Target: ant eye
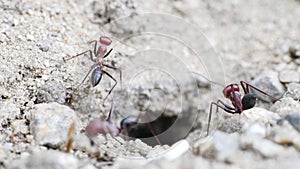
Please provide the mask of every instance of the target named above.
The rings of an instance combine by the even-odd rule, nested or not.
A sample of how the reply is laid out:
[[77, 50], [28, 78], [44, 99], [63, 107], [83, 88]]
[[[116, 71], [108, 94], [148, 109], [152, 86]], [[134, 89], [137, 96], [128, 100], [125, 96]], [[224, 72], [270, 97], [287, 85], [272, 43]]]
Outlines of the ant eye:
[[244, 96], [242, 99], [242, 103], [245, 111], [246, 110], [254, 107], [256, 103], [256, 97], [253, 93], [249, 93], [245, 95]]

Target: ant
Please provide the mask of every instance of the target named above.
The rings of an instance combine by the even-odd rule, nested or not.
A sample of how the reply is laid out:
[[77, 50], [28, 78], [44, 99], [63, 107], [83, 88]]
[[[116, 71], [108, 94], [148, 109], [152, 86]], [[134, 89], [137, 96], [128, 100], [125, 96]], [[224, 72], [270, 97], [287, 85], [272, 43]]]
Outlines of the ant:
[[106, 136], [106, 134], [110, 134], [112, 136], [116, 136], [120, 134], [121, 128], [119, 128], [116, 126], [114, 124], [112, 120], [112, 114], [114, 107], [114, 106], [113, 102], [112, 102], [108, 117], [107, 118], [106, 120], [95, 119], [90, 121], [86, 128], [86, 134], [90, 139], [93, 146], [95, 137], [99, 134], [104, 134], [102, 135]]
[[232, 106], [229, 105], [220, 100], [217, 100], [217, 102], [211, 102], [208, 122], [207, 135], [209, 134], [209, 129], [211, 120], [212, 110], [213, 105], [215, 105], [217, 109], [217, 113], [218, 112], [218, 108], [220, 108], [227, 112], [232, 114], [236, 114], [236, 113], [240, 114], [245, 110], [250, 109], [254, 107], [256, 103], [256, 96], [252, 93], [250, 93], [250, 88], [251, 88], [271, 98], [271, 99], [275, 101], [280, 100], [272, 96], [248, 83], [244, 81], [240, 81], [240, 83], [244, 91], [245, 94], [242, 98], [238, 84], [230, 84], [226, 86], [223, 90], [223, 93], [225, 97], [231, 100]]
[[[121, 134], [124, 136], [130, 136], [131, 133], [139, 123], [138, 122], [141, 116], [129, 116], [123, 119], [120, 123], [120, 127], [115, 126], [112, 120], [112, 114], [114, 107], [113, 101], [112, 103], [109, 113], [109, 114], [106, 120], [95, 119], [91, 121], [90, 121], [85, 130], [86, 130], [86, 135], [90, 138], [92, 146], [95, 142], [95, 137], [99, 134], [103, 134], [104, 136], [109, 133], [112, 137], [117, 136]], [[151, 133], [155, 138], [158, 144], [161, 145], [161, 144], [156, 135], [150, 123], [146, 123], [147, 126]]]
[[[94, 40], [87, 43], [94, 43], [94, 51], [90, 50], [85, 51], [81, 53], [71, 56], [67, 54], [70, 57], [62, 59], [66, 62], [66, 61], [85, 54], [89, 52], [90, 58], [94, 63], [86, 75], [81, 83], [76, 87], [75, 91], [77, 91], [87, 78], [90, 73], [92, 72], [92, 76], [91, 80], [92, 82], [92, 86], [94, 87], [100, 83], [101, 79], [103, 74], [104, 74], [111, 78], [115, 83], [108, 93], [104, 100], [108, 97], [117, 84], [117, 80], [111, 75], [102, 68], [106, 67], [120, 72], [120, 80], [122, 83], [122, 72], [120, 68], [114, 67], [103, 63], [103, 59], [107, 57], [112, 51], [112, 47], [107, 53], [107, 48], [112, 42], [112, 41], [109, 37], [105, 36], [100, 36], [99, 41], [100, 44], [97, 50], [97, 40]], [[92, 57], [94, 56], [95, 58]]]

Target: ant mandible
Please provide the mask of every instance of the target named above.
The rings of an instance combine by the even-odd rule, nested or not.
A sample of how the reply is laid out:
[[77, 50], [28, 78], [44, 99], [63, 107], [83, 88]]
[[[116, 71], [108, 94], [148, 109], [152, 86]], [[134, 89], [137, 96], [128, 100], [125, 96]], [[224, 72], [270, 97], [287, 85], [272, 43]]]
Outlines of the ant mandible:
[[[87, 78], [89, 74], [90, 74], [92, 70], [92, 76], [91, 78], [93, 87], [94, 87], [99, 84], [100, 81], [102, 77], [103, 73], [105, 74], [112, 79], [115, 83], [108, 93], [104, 100], [108, 97], [117, 84], [117, 80], [111, 75], [102, 68], [106, 67], [120, 72], [120, 80], [122, 84], [122, 72], [120, 68], [114, 67], [103, 63], [103, 59], [107, 57], [111, 52], [113, 49], [111, 48], [107, 53], [107, 48], [112, 42], [112, 41], [109, 37], [105, 36], [100, 36], [99, 41], [100, 44], [97, 51], [97, 40], [94, 40], [87, 43], [94, 43], [94, 49], [93, 53], [92, 50], [88, 50], [73, 56], [71, 56], [67, 54], [69, 57], [65, 59], [65, 58], [62, 60], [66, 61], [85, 54], [89, 52], [90, 58], [91, 60], [96, 63], [93, 64], [81, 83], [76, 87], [75, 91], [77, 91]], [[94, 56], [95, 58], [92, 57]]]
[[232, 106], [229, 105], [220, 100], [217, 100], [217, 102], [211, 102], [208, 123], [207, 132], [207, 136], [209, 133], [209, 129], [211, 120], [212, 110], [213, 105], [215, 105], [217, 109], [217, 113], [218, 112], [218, 108], [220, 108], [227, 112], [232, 114], [236, 114], [236, 113], [240, 114], [245, 110], [250, 109], [254, 107], [256, 103], [256, 96], [252, 93], [250, 93], [250, 88], [251, 88], [271, 98], [271, 99], [275, 101], [280, 100], [272, 96], [250, 84], [244, 81], [240, 81], [240, 83], [244, 91], [245, 94], [242, 98], [238, 84], [230, 84], [226, 86], [223, 90], [223, 93], [225, 97], [231, 100], [232, 104]]

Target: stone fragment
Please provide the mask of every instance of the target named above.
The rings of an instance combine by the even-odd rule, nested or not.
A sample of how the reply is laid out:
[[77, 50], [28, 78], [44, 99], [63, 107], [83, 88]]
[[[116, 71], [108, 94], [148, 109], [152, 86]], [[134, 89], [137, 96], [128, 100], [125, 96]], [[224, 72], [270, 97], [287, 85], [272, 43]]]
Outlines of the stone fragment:
[[248, 124], [248, 123], [244, 125], [243, 128], [244, 132], [242, 133], [245, 133], [247, 135], [256, 137], [263, 138], [266, 136], [266, 127], [262, 125], [257, 123], [252, 124]]
[[[251, 84], [265, 92], [270, 95], [276, 98], [280, 98], [283, 95], [284, 91], [284, 87], [280, 82], [278, 78], [278, 73], [274, 72], [270, 72], [261, 75], [255, 78], [251, 83]], [[256, 95], [261, 100], [269, 102], [273, 100], [268, 97], [255, 90], [252, 90]]]
[[30, 129], [32, 133], [37, 144], [43, 145], [47, 145], [56, 147], [65, 142], [66, 143], [68, 130], [71, 124], [77, 120], [76, 114], [73, 110], [66, 106], [53, 102], [51, 103], [47, 103], [37, 104], [31, 112], [31, 118]]
[[280, 72], [279, 76], [279, 80], [283, 83], [298, 82], [300, 81], [300, 75], [297, 71], [291, 70], [284, 70]]
[[212, 135], [206, 138], [199, 140], [194, 146], [194, 153], [199, 154], [207, 158], [217, 158], [217, 159], [222, 161], [224, 160], [228, 160], [234, 157], [235, 156], [234, 154], [239, 151], [240, 147], [239, 148], [240, 142], [240, 138], [236, 133], [230, 134], [223, 132], [219, 131], [215, 131]]
[[300, 150], [300, 135], [295, 128], [293, 128], [291, 124], [286, 120], [281, 119], [281, 120], [278, 121], [278, 125], [276, 125], [273, 127], [272, 127], [268, 138], [278, 144], [285, 145], [293, 145], [299, 152]]
[[287, 84], [287, 90], [284, 94], [284, 97], [291, 97], [295, 100], [300, 100], [300, 84], [298, 83], [293, 83], [295, 82]]
[[276, 122], [280, 117], [280, 116], [273, 112], [259, 107], [256, 107], [246, 110], [243, 111], [241, 116], [245, 116], [247, 122], [253, 122], [265, 125], [275, 124]]
[[[294, 127], [294, 129], [296, 129], [300, 134], [300, 114], [299, 114], [300, 112], [296, 114], [289, 114], [284, 117], [283, 117], [281, 121], [283, 120], [287, 120], [290, 124], [290, 125]], [[279, 122], [280, 124], [280, 121]]]
[[256, 152], [257, 152], [263, 156], [263, 157], [270, 158], [274, 157], [279, 156], [284, 149], [283, 147], [269, 140], [261, 138], [245, 135], [241, 137], [241, 147], [244, 149], [251, 149]]
[[274, 112], [280, 116], [282, 117], [289, 114], [294, 114], [299, 113], [300, 107], [300, 103], [296, 101], [289, 97], [286, 97], [281, 99], [271, 106], [270, 110]]
[[239, 136], [235, 133], [231, 134], [229, 134], [217, 131], [213, 134], [214, 144], [214, 149], [216, 150], [217, 154], [217, 158], [220, 160], [225, 160], [233, 156], [234, 156], [235, 152], [237, 152], [239, 149], [239, 144], [240, 140]]

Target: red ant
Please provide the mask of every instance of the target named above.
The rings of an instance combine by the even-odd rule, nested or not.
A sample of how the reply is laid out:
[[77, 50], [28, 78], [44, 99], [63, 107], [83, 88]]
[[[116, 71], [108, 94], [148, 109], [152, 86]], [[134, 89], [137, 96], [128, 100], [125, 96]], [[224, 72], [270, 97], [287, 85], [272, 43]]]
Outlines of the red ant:
[[211, 120], [212, 110], [213, 105], [217, 106], [217, 111], [218, 113], [218, 108], [220, 108], [227, 112], [232, 114], [236, 114], [236, 113], [240, 114], [245, 110], [250, 109], [254, 107], [256, 103], [256, 96], [252, 93], [250, 93], [250, 87], [255, 90], [271, 98], [271, 99], [275, 101], [280, 100], [268, 94], [261, 90], [246, 82], [242, 81], [240, 81], [240, 83], [244, 91], [245, 94], [242, 98], [239, 89], [240, 91], [238, 84], [230, 84], [226, 86], [223, 90], [223, 93], [225, 97], [231, 100], [232, 104], [232, 106], [229, 105], [220, 100], [216, 102], [212, 102], [210, 106], [210, 110], [208, 122], [207, 135], [209, 134], [209, 129]]
[[[86, 133], [87, 135], [90, 139], [92, 144], [94, 144], [95, 140], [94, 142], [95, 137], [99, 134], [103, 134], [105, 136], [106, 134], [110, 134], [112, 136], [119, 136], [117, 135], [121, 134], [124, 136], [130, 136], [132, 129], [136, 129], [134, 128], [139, 124], [138, 121], [140, 117], [141, 116], [129, 116], [123, 119], [120, 123], [120, 128], [114, 125], [113, 121], [112, 120], [112, 114], [114, 106], [112, 102], [111, 108], [109, 112], [109, 114], [106, 120], [95, 119], [89, 122], [89, 123], [86, 128]], [[162, 145], [161, 144], [152, 128], [150, 123], [146, 123], [147, 126], [151, 133], [155, 138], [158, 144]]]
[[[97, 51], [97, 40], [94, 40], [87, 43], [94, 43], [94, 52], [91, 51], [93, 50], [88, 50], [73, 56], [68, 55], [69, 57], [65, 59], [64, 60], [64, 61], [69, 60], [74, 58], [85, 54], [89, 52], [90, 58], [95, 63], [93, 64], [81, 83], [78, 86], [75, 90], [75, 91], [79, 89], [79, 88], [84, 82], [88, 76], [91, 72], [92, 70], [92, 79], [91, 77], [93, 87], [94, 87], [99, 84], [100, 81], [103, 73], [105, 74], [112, 79], [115, 83], [108, 93], [104, 100], [107, 98], [117, 84], [117, 80], [111, 75], [102, 68], [106, 67], [115, 70], [119, 71], [120, 73], [120, 81], [122, 81], [122, 72], [120, 68], [114, 67], [103, 63], [103, 59], [107, 57], [111, 52], [113, 49], [111, 48], [107, 53], [107, 46], [108, 46], [113, 42], [110, 38], [105, 36], [101, 36], [99, 39], [100, 44]], [[93, 58], [93, 53], [94, 55], [95, 58]]]

